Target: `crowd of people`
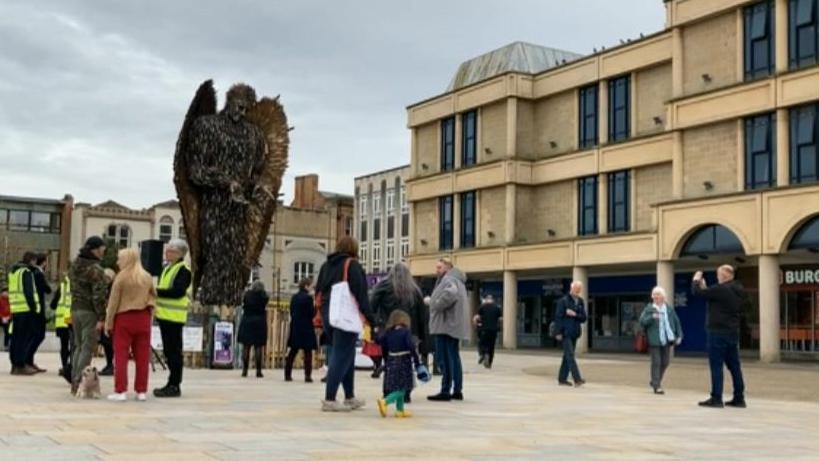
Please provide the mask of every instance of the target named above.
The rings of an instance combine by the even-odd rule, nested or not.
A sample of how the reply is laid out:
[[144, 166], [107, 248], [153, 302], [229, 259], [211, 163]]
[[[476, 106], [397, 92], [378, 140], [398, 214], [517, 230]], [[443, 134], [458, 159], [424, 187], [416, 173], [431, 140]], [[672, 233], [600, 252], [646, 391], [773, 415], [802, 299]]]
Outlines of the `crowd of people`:
[[[440, 391], [427, 397], [428, 401], [441, 402], [464, 400], [464, 379], [459, 344], [470, 337], [466, 276], [445, 257], [436, 262], [437, 281], [426, 298], [404, 262], [391, 267], [388, 276], [369, 291], [366, 276], [358, 260], [358, 243], [352, 237], [343, 237], [321, 268], [315, 283], [310, 278], [299, 281], [299, 289], [290, 302], [290, 331], [284, 369], [284, 381], [292, 381], [295, 358], [302, 352], [305, 382], [312, 382], [313, 353], [324, 344], [327, 368], [321, 411], [348, 412], [366, 407], [355, 391], [355, 350], [366, 325], [367, 354], [374, 360], [373, 378], [383, 378], [382, 395], [375, 401], [383, 417], [390, 405], [396, 405], [396, 417], [410, 416], [404, 405], [411, 402], [416, 381], [430, 381], [429, 354], [433, 355], [433, 369], [441, 376]], [[56, 336], [60, 339], [61, 372], [75, 395], [102, 337], [110, 339], [115, 392], [107, 397], [114, 402], [127, 400], [129, 360], [134, 359], [136, 372], [133, 388], [139, 401], [147, 400], [152, 322], [157, 321], [169, 370], [167, 385], [153, 390], [154, 397], [180, 397], [182, 378], [182, 333], [189, 309], [192, 273], [184, 261], [188, 248], [183, 240], [173, 240], [165, 246], [166, 265], [156, 284], [142, 265], [136, 249], [118, 251], [117, 272], [106, 273], [100, 263], [107, 247], [100, 237], [89, 237], [51, 297]], [[706, 326], [711, 383], [711, 397], [698, 404], [705, 407], [746, 407], [738, 341], [739, 319], [750, 300], [740, 283], [734, 280], [734, 269], [726, 264], [717, 269], [717, 284], [708, 286], [701, 271], [693, 275], [692, 292], [708, 301]], [[46, 372], [34, 362], [46, 331], [46, 297], [53, 292], [45, 277], [47, 256], [28, 252], [9, 270], [8, 285], [0, 288], [0, 317], [14, 375], [25, 376]], [[663, 287], [656, 286], [639, 318], [639, 335], [643, 336], [649, 356], [650, 387], [656, 395], [665, 394], [662, 383], [674, 349], [684, 338], [681, 322]], [[574, 353], [588, 315], [581, 281], [572, 281], [566, 294], [556, 302], [549, 334], [561, 344], [563, 353], [557, 376], [557, 385], [579, 387], [585, 384]], [[246, 378], [253, 353], [257, 377], [262, 378], [262, 359], [267, 341], [266, 308], [270, 299], [263, 284], [256, 280], [245, 293], [238, 342], [243, 345], [242, 376]], [[490, 294], [484, 298], [471, 323], [477, 330], [479, 363], [488, 369], [494, 364], [495, 345], [504, 320], [502, 310]], [[727, 367], [733, 380], [733, 399], [723, 403], [723, 367]], [[340, 322], [339, 311], [346, 303], [353, 306], [355, 319], [352, 324]], [[343, 390], [343, 400], [337, 400], [339, 388]]]

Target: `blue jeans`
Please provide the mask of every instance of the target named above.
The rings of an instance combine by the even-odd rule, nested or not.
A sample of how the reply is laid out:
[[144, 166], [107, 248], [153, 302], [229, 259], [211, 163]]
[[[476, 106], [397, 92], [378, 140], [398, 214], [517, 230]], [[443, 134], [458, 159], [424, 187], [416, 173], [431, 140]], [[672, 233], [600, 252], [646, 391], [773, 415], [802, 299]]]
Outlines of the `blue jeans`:
[[574, 381], [576, 382], [582, 380], [578, 366], [575, 357], [575, 349], [577, 338], [572, 338], [564, 335], [562, 342], [563, 350], [563, 355], [558, 377], [559, 381], [562, 382], [566, 381], [570, 372]]
[[725, 335], [721, 334], [709, 333], [708, 338], [708, 345], [709, 363], [711, 374], [711, 397], [716, 400], [722, 401], [723, 388], [723, 363], [728, 369], [732, 378], [735, 400], [744, 400], [744, 383], [741, 368], [739, 354], [739, 340], [738, 335], [734, 334]]
[[439, 367], [442, 373], [442, 382], [441, 393], [446, 394], [461, 393], [463, 384], [463, 375], [461, 361], [459, 353], [459, 339], [446, 335], [435, 335], [436, 347], [436, 360], [440, 358], [440, 363]]
[[335, 328], [330, 328], [332, 345], [332, 351], [329, 360], [326, 388], [325, 400], [334, 401], [340, 384], [344, 388], [345, 399], [349, 399], [354, 397], [354, 382], [356, 343], [359, 334], [346, 332]]

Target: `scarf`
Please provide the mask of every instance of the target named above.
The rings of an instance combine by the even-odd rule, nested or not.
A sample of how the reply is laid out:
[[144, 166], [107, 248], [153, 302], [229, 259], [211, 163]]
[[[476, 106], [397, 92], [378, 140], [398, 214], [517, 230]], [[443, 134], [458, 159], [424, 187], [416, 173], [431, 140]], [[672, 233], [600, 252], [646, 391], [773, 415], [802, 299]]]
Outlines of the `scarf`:
[[662, 306], [657, 306], [655, 303], [654, 307], [659, 311], [660, 316], [659, 323], [659, 327], [660, 343], [663, 345], [669, 344], [675, 341], [676, 338], [670, 324], [667, 305], [663, 304]]

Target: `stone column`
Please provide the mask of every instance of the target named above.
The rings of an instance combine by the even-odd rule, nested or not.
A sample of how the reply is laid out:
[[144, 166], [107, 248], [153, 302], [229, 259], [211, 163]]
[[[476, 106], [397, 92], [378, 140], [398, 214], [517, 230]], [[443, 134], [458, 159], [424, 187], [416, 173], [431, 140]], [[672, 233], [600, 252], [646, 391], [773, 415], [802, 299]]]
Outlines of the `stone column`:
[[597, 225], [599, 235], [603, 235], [608, 233], [608, 174], [603, 174], [598, 175], [598, 185], [597, 198], [598, 202]]
[[790, 167], [789, 136], [790, 138], [789, 123], [789, 111], [786, 109], [779, 109], [776, 113], [776, 156], [777, 186], [785, 186], [789, 185]]
[[506, 145], [506, 157], [510, 157], [513, 158], [517, 156], [517, 116], [518, 100], [514, 97], [507, 98]]
[[672, 32], [672, 96], [675, 98], [679, 97], [683, 95], [683, 48], [682, 29], [679, 27], [675, 27]]
[[672, 261], [657, 261], [656, 277], [657, 279], [656, 285], [665, 289], [667, 296], [667, 301], [669, 305], [675, 306], [674, 298], [675, 294], [674, 287], [674, 266]]
[[759, 319], [760, 341], [760, 360], [768, 363], [780, 361], [780, 272], [778, 256], [774, 255], [760, 255], [759, 260]]
[[675, 199], [679, 199], [683, 198], [684, 190], [684, 176], [683, 153], [683, 143], [681, 131], [675, 131], [672, 136], [672, 197]]
[[516, 184], [506, 184], [505, 195], [505, 243], [508, 245], [514, 243], [516, 238], [516, 217], [517, 213], [516, 206]]
[[777, 74], [788, 70], [788, 6], [789, 0], [775, 0], [774, 10], [775, 18], [775, 25], [774, 29], [775, 33], [775, 68]]
[[[576, 267], [573, 268], [572, 281], [581, 282], [583, 287], [580, 296], [586, 302], [587, 315], [591, 316], [589, 309], [588, 284], [588, 273], [586, 267]], [[576, 353], [580, 354], [588, 352], [589, 346], [589, 328], [590, 322], [587, 320], [583, 326], [581, 335], [577, 342], [576, 349]]]
[[513, 271], [504, 271], [503, 276], [503, 305], [502, 309], [503, 323], [503, 347], [507, 349], [517, 349], [517, 317], [518, 303], [517, 274]]
[[598, 117], [599, 121], [598, 128], [598, 134], [599, 144], [604, 146], [608, 141], [608, 80], [602, 80], [599, 82], [598, 97]]

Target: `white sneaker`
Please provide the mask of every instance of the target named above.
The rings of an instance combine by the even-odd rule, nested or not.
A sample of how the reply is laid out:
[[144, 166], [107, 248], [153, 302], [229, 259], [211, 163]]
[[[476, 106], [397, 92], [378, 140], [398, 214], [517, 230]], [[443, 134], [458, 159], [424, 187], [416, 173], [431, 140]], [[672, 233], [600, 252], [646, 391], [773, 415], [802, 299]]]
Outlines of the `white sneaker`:
[[352, 410], [357, 410], [362, 408], [365, 407], [366, 403], [365, 401], [355, 398], [351, 398], [349, 399], [345, 399], [344, 401], [344, 405], [348, 407]]
[[322, 412], [349, 412], [353, 409], [348, 406], [340, 403], [336, 401], [330, 401], [322, 400]]
[[110, 401], [123, 402], [127, 400], [127, 394], [125, 393], [114, 393], [107, 396], [107, 399]]
[[145, 402], [147, 399], [147, 394], [145, 393], [138, 393], [136, 396], [136, 400], [140, 402]]

